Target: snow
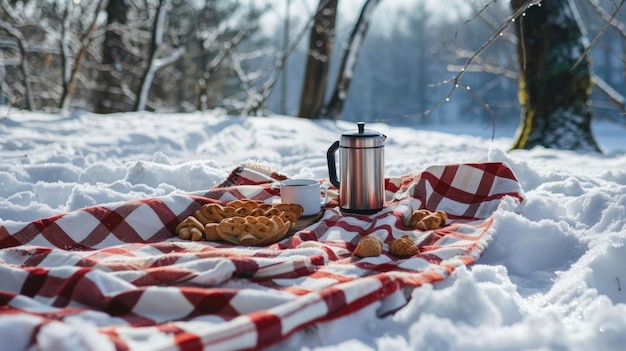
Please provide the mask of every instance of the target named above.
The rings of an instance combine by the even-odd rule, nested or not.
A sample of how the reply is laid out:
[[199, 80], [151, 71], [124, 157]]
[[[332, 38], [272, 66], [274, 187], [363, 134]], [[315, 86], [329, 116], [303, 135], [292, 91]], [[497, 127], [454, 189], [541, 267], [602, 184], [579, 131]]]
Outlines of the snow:
[[[390, 176], [421, 170], [431, 165], [464, 162], [501, 161], [509, 163], [525, 190], [525, 202], [504, 201], [494, 214], [493, 238], [482, 258], [473, 266], [459, 268], [445, 281], [416, 288], [408, 305], [386, 318], [376, 318], [376, 303], [355, 314], [302, 331], [270, 349], [367, 350], [622, 350], [626, 340], [626, 161], [625, 131], [618, 126], [598, 122], [593, 128], [604, 155], [544, 149], [508, 151], [514, 131], [512, 126], [498, 127], [493, 141], [489, 125], [421, 125], [415, 121], [401, 125], [371, 123], [366, 126], [388, 136], [385, 146], [385, 173]], [[356, 129], [352, 122], [315, 121], [275, 115], [268, 117], [229, 117], [219, 110], [186, 114], [158, 114], [146, 112], [105, 115], [76, 113], [66, 116], [1, 109], [0, 128], [0, 224], [16, 221], [29, 221], [94, 205], [210, 188], [225, 178], [234, 167], [249, 161], [261, 162], [292, 177], [327, 178], [326, 150], [345, 130]], [[93, 349], [98, 350], [97, 337], [89, 327], [81, 332], [94, 335]], [[69, 331], [49, 329], [46, 333], [64, 333]]]

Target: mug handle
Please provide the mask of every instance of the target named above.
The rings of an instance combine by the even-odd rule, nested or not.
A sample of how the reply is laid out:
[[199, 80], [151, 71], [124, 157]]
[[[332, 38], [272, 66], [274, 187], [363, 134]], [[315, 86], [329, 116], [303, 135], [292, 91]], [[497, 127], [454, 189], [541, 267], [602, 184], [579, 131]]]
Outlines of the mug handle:
[[340, 188], [340, 182], [337, 176], [336, 164], [336, 160], [335, 155], [339, 147], [339, 141], [335, 141], [327, 151], [327, 163], [329, 174], [329, 180], [335, 187]]
[[328, 191], [329, 185], [327, 184], [321, 184], [320, 187], [320, 189], [323, 194], [320, 199], [320, 206], [322, 207], [326, 205], [328, 201]]

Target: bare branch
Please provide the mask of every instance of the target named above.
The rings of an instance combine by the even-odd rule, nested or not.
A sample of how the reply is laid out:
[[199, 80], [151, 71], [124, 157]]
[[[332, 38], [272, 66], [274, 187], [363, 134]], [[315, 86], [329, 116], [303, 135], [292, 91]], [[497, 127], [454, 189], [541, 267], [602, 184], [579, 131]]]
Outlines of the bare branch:
[[574, 64], [571, 69], [573, 71], [588, 54], [591, 49], [597, 42], [611, 24], [611, 23], [615, 18], [626, 1], [626, 0], [622, 0], [613, 13], [610, 18], [603, 27], [597, 34], [591, 42], [585, 49], [583, 53], [581, 54], [579, 58]]
[[20, 68], [22, 72], [23, 78], [23, 82], [25, 89], [26, 100], [27, 108], [30, 110], [35, 110], [35, 105], [33, 93], [31, 83], [31, 74], [26, 53], [27, 42], [26, 40], [20, 31], [16, 29], [10, 24], [1, 20], [0, 21], [0, 28], [6, 31], [8, 35], [16, 39], [20, 53], [21, 57], [20, 64]]
[[19, 15], [16, 10], [12, 8], [8, 3], [4, 1], [0, 1], [0, 6], [4, 11], [11, 21], [13, 23], [19, 23], [18, 19]]
[[250, 32], [250, 26], [247, 25], [239, 31], [231, 40], [224, 44], [223, 50], [210, 61], [205, 69], [206, 71], [211, 73], [215, 71], [221, 64], [224, 60], [230, 53]]
[[621, 111], [620, 118], [611, 118], [612, 121], [619, 123], [626, 126], [626, 98], [617, 91], [610, 86], [612, 85], [609, 84], [600, 77], [594, 74], [592, 77], [596, 87], [609, 98], [613, 105], [614, 106]]
[[528, 0], [523, 6], [514, 13], [505, 19], [501, 25], [497, 29], [491, 37], [477, 50], [474, 53], [466, 62], [460, 73], [453, 79], [453, 84], [451, 89], [444, 99], [441, 100], [439, 104], [445, 101], [449, 100], [453, 93], [459, 85], [460, 80], [465, 73], [467, 68], [473, 63], [476, 58], [480, 55], [489, 47], [500, 37], [502, 32], [513, 22], [517, 19], [521, 17], [526, 10], [537, 3], [537, 0]]
[[[448, 70], [451, 71], [458, 72], [464, 69], [467, 72], [477, 71], [490, 73], [496, 75], [500, 75], [512, 79], [518, 79], [518, 72], [514, 70], [504, 67], [500, 65], [496, 65], [479, 56], [474, 58], [474, 63], [468, 66], [464, 66], [448, 65]], [[460, 49], [452, 49], [457, 56], [461, 58], [469, 58], [473, 56], [473, 52], [468, 50], [464, 50], [459, 48]]]
[[[84, 60], [87, 54], [88, 48], [91, 43], [97, 24], [98, 15], [103, 8], [107, 0], [100, 0], [97, 6], [91, 23], [87, 30], [82, 37], [80, 49], [75, 58], [73, 68], [70, 75], [68, 63], [65, 63], [63, 69], [64, 73], [63, 78], [63, 92], [60, 106], [62, 111], [66, 111], [69, 107], [73, 95], [76, 88], [78, 75], [83, 65]], [[64, 27], [61, 46], [63, 55], [63, 61], [69, 61], [69, 51], [67, 39], [69, 28], [69, 18], [64, 18]], [[67, 8], [65, 16], [69, 17]]]
[[135, 104], [135, 111], [141, 111], [145, 109], [148, 97], [155, 73], [161, 69], [178, 61], [183, 55], [186, 49], [182, 46], [173, 51], [170, 55], [164, 58], [158, 58], [157, 53], [161, 48], [163, 44], [165, 18], [167, 14], [166, 6], [169, 5], [166, 0], [161, 0], [157, 9], [156, 17], [153, 25], [152, 40], [147, 68], [142, 78], [142, 80]]
[[614, 17], [612, 18], [610, 14], [605, 10], [601, 7], [600, 3], [596, 0], [587, 0], [588, 2], [596, 12], [606, 23], [610, 23], [610, 25], [614, 27], [622, 36], [622, 37], [626, 38], [626, 26], [621, 22], [617, 21]]
[[497, 2], [497, 0], [491, 0], [491, 2], [487, 3], [472, 16], [463, 22], [455, 32], [454, 35], [455, 39], [457, 37], [460, 30], [460, 29], [464, 27], [478, 17], [482, 17], [483, 14], [489, 7]]
[[369, 22], [371, 14], [380, 1], [378, 0], [366, 0], [361, 10], [360, 14], [348, 40], [348, 45], [345, 47], [335, 87], [329, 102], [322, 110], [321, 115], [327, 117], [337, 119], [342, 110], [353, 76], [353, 72], [357, 62], [357, 58], [364, 40], [369, 26]]
[[308, 31], [311, 25], [315, 19], [315, 15], [311, 15], [302, 29], [296, 36], [284, 49], [277, 61], [276, 66], [271, 75], [262, 87], [258, 97], [247, 109], [247, 114], [256, 114], [264, 105], [267, 98], [275, 85], [288, 57], [297, 46], [297, 45]]
[[[246, 25], [231, 39], [228, 42], [224, 43], [222, 48], [218, 54], [210, 61], [206, 65], [203, 70], [199, 75], [205, 78], [199, 82], [200, 99], [198, 109], [205, 109], [205, 102], [209, 93], [209, 76], [219, 69], [223, 62], [243, 39], [250, 33], [250, 26]], [[214, 40], [220, 35], [216, 34]], [[235, 73], [239, 75], [239, 71]]]

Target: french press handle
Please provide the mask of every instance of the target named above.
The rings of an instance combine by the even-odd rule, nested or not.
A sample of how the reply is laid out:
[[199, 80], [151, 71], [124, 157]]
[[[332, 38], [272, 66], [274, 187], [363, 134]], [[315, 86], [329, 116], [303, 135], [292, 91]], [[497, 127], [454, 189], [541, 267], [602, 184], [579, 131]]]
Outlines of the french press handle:
[[329, 175], [329, 180], [335, 187], [339, 188], [340, 184], [339, 180], [337, 176], [336, 164], [336, 160], [335, 156], [337, 151], [339, 148], [339, 141], [335, 141], [327, 151], [327, 160]]

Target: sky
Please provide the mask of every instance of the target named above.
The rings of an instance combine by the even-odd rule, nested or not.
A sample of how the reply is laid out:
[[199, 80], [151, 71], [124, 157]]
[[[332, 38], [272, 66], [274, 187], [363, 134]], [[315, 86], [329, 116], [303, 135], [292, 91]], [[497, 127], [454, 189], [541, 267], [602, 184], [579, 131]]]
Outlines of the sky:
[[[442, 6], [440, 1], [434, 0], [381, 0], [375, 11], [372, 23], [372, 30], [388, 31], [391, 26], [398, 25], [396, 18], [412, 11], [418, 11], [421, 6], [428, 12], [430, 20], [443, 21], [454, 23], [467, 19], [472, 12], [493, 1], [478, 1], [446, 0], [446, 6]], [[288, 2], [290, 2], [289, 11], [292, 16], [297, 16], [301, 20], [292, 20], [292, 23], [303, 24], [314, 12], [319, 2], [315, 0], [282, 0], [280, 1], [266, 1], [272, 8], [265, 17], [262, 28], [267, 28], [270, 33], [278, 27], [282, 29]], [[348, 28], [357, 20], [364, 0], [351, 0], [349, 1], [339, 1], [339, 15], [338, 28]]]

